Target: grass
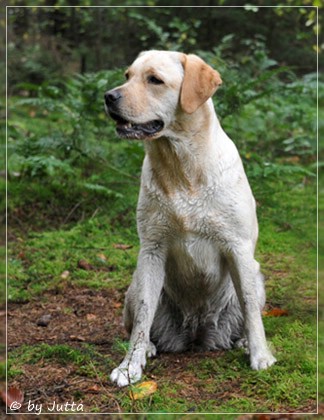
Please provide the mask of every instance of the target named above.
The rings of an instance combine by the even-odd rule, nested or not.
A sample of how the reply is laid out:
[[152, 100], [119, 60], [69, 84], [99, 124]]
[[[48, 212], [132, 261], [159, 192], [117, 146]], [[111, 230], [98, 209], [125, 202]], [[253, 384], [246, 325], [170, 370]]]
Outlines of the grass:
[[[75, 226], [70, 230], [61, 230], [30, 235], [29, 239], [21, 239], [9, 253], [9, 284], [8, 295], [9, 301], [25, 301], [36, 295], [48, 290], [64, 288], [66, 284], [62, 279], [62, 273], [69, 271], [67, 283], [72, 283], [76, 285], [97, 288], [104, 287], [124, 287], [129, 281], [131, 275], [135, 268], [138, 248], [137, 239], [134, 233], [126, 229], [122, 232], [112, 231], [108, 219], [96, 218]], [[94, 268], [87, 270], [80, 268], [79, 263], [80, 259], [87, 262]], [[132, 247], [124, 251], [115, 247], [120, 244]]]
[[[194, 412], [224, 412], [228, 413], [255, 412], [307, 411], [316, 402], [316, 264], [314, 216], [315, 197], [314, 186], [310, 185], [296, 190], [280, 192], [273, 198], [275, 207], [267, 207], [267, 203], [262, 203], [259, 209], [260, 235], [257, 257], [266, 276], [267, 302], [271, 307], [280, 307], [288, 311], [288, 317], [263, 317], [268, 340], [278, 359], [277, 364], [268, 371], [254, 372], [249, 367], [247, 357], [242, 350], [233, 350], [220, 355], [195, 357], [191, 363], [185, 355], [185, 364], [181, 364], [182, 356], [178, 355], [167, 366], [163, 356], [148, 362], [148, 370], [143, 379], [157, 378], [158, 390], [150, 398], [137, 401], [130, 400], [129, 390], [112, 388], [107, 374], [123, 356], [128, 345], [117, 336], [111, 350], [113, 359], [108, 355], [102, 355], [94, 345], [88, 346], [52, 345], [24, 346], [9, 353], [9, 377], [16, 382], [20, 380], [26, 367], [41, 360], [75, 366], [75, 375], [90, 378], [99, 375], [109, 392], [113, 394], [123, 412], [173, 413]], [[62, 292], [70, 285], [99, 289], [123, 289], [129, 283], [136, 264], [138, 241], [135, 226], [125, 227], [113, 224], [108, 216], [100, 215], [69, 228], [37, 233], [31, 232], [28, 237], [19, 239], [9, 250], [9, 302], [22, 302], [36, 298], [42, 299], [45, 292], [51, 290]], [[86, 260], [96, 270], [83, 270], [77, 265], [80, 259]], [[117, 249], [114, 245], [122, 243], [133, 246], [128, 250]], [[63, 271], [69, 271], [69, 277], [62, 279]], [[95, 375], [92, 362], [98, 360]], [[105, 268], [114, 266], [111, 272]], [[182, 366], [179, 370], [176, 358]]]
[[77, 367], [77, 371], [82, 374], [88, 376], [93, 377], [93, 366], [104, 363], [104, 367], [107, 368], [107, 366], [111, 367], [111, 363], [107, 362], [102, 355], [95, 350], [92, 346], [84, 344], [79, 348], [74, 348], [68, 345], [61, 344], [57, 345], [50, 345], [44, 343], [34, 346], [25, 345], [20, 347], [12, 352], [12, 356], [9, 360], [9, 380], [22, 372], [25, 364], [35, 365], [39, 362], [53, 361], [58, 363], [63, 366], [73, 364]]
[[[158, 412], [166, 408], [171, 412], [187, 412], [193, 404], [196, 412], [224, 412], [228, 413], [253, 412], [278, 412], [285, 411], [284, 407], [289, 407], [290, 411], [299, 411], [302, 405], [307, 405], [310, 400], [316, 399], [316, 383], [315, 330], [310, 324], [293, 321], [288, 317], [284, 319], [265, 319], [265, 326], [279, 362], [270, 370], [258, 372], [253, 371], [249, 368], [247, 358], [242, 350], [234, 350], [226, 353], [220, 357], [203, 356], [200, 361], [196, 361], [184, 367], [180, 377], [173, 380], [163, 380], [163, 372], [158, 372], [158, 365], [155, 369], [160, 378], [158, 391], [150, 402], [139, 402], [136, 406], [136, 411], [143, 411]], [[123, 407], [126, 412], [134, 410], [134, 404], [123, 394]], [[197, 395], [189, 401], [186, 397], [188, 384], [195, 387]]]

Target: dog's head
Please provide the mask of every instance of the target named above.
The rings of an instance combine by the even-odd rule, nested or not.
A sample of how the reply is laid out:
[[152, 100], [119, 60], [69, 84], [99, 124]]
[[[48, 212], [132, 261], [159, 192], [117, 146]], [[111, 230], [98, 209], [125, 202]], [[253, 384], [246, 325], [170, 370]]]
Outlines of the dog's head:
[[196, 55], [187, 55], [179, 52], [157, 51], [147, 51], [140, 54], [134, 62], [128, 69], [125, 74], [127, 80], [123, 85], [105, 93], [105, 104], [107, 112], [116, 121], [118, 134], [122, 137], [136, 139], [153, 139], [163, 136], [168, 128], [175, 120], [180, 111], [188, 114], [192, 114], [213, 95], [217, 88], [222, 83], [219, 73], [214, 70]]

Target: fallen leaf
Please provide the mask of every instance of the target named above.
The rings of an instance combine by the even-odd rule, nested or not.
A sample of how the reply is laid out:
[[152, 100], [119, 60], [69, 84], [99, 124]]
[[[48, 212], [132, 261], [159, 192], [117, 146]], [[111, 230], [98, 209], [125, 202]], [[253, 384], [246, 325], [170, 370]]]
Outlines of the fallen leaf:
[[288, 316], [288, 311], [280, 308], [274, 308], [269, 311], [264, 311], [261, 313], [265, 316], [270, 317], [268, 316], [277, 317], [284, 316]]
[[78, 341], [82, 342], [86, 341], [84, 337], [80, 336], [70, 335], [70, 339], [74, 341]]
[[156, 392], [157, 388], [157, 383], [154, 381], [145, 381], [147, 382], [143, 382], [136, 386], [132, 387], [132, 389], [130, 392], [130, 398], [133, 400], [143, 399], [149, 396], [155, 392]]
[[61, 279], [65, 280], [66, 279], [69, 277], [70, 273], [68, 270], [65, 270], [61, 275]]
[[[24, 399], [24, 393], [18, 389], [14, 387], [10, 387], [7, 391], [0, 391], [0, 395], [5, 404], [10, 408], [12, 407], [12, 408], [16, 410], [19, 409]], [[13, 404], [14, 405], [16, 406], [14, 408]]]
[[57, 340], [57, 335], [49, 337], [50, 340]]
[[78, 268], [88, 271], [93, 270], [94, 268], [90, 263], [84, 260], [79, 260], [78, 263]]
[[101, 391], [101, 387], [100, 389], [99, 385], [95, 384], [94, 385], [88, 388], [87, 391], [90, 392], [95, 393], [99, 393]]
[[120, 308], [122, 305], [122, 303], [118, 302], [117, 302], [113, 304], [113, 307], [116, 308]]
[[98, 259], [102, 262], [106, 262], [107, 261], [107, 257], [103, 254], [102, 253], [97, 255]]
[[86, 315], [86, 319], [89, 321], [93, 321], [97, 319], [97, 316], [94, 314], [90, 313]]
[[322, 402], [320, 402], [318, 406], [318, 412], [319, 416], [320, 414], [324, 414], [324, 403]]
[[124, 250], [131, 249], [133, 246], [134, 245], [118, 244], [113, 244], [113, 247], [116, 249]]
[[101, 272], [99, 271], [109, 272], [117, 270], [115, 269], [117, 268], [113, 265], [104, 267], [98, 267], [94, 266], [88, 262], [84, 260], [79, 260], [78, 263], [78, 268], [88, 271], [94, 271]]

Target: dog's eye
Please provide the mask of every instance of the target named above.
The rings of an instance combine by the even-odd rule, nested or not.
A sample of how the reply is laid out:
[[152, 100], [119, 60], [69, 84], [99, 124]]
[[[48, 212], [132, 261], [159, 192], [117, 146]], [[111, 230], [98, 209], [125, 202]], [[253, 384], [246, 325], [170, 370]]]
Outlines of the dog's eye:
[[129, 73], [127, 72], [126, 71], [125, 76], [126, 80], [130, 79], [129, 78]]
[[148, 80], [149, 83], [157, 85], [164, 84], [164, 82], [160, 79], [154, 76], [149, 76], [147, 80]]

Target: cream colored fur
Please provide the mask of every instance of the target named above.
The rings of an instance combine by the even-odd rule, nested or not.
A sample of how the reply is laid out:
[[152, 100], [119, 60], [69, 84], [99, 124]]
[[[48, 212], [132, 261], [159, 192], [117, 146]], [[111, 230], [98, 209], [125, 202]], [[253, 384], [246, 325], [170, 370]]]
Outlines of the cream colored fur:
[[[109, 92], [114, 96], [114, 103], [108, 104], [107, 108], [133, 124], [145, 124], [149, 121], [158, 120], [163, 122], [163, 129], [144, 140], [146, 153], [142, 171], [141, 186], [137, 211], [137, 221], [141, 247], [136, 271], [126, 296], [124, 315], [125, 325], [130, 333], [130, 348], [122, 364], [111, 373], [111, 380], [122, 386], [140, 380], [147, 356], [155, 355], [157, 349], [161, 351], [183, 351], [197, 344], [206, 349], [229, 348], [237, 341], [241, 343], [247, 340], [251, 367], [258, 370], [268, 368], [275, 360], [267, 346], [261, 315], [261, 310], [265, 302], [263, 279], [254, 255], [258, 232], [255, 202], [236, 147], [222, 129], [215, 113], [211, 97], [221, 83], [220, 75], [197, 56], [165, 51], [148, 51], [141, 54], [127, 71], [127, 83]], [[152, 83], [152, 74], [163, 83]]]

